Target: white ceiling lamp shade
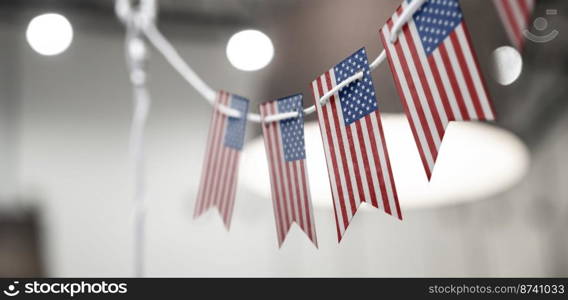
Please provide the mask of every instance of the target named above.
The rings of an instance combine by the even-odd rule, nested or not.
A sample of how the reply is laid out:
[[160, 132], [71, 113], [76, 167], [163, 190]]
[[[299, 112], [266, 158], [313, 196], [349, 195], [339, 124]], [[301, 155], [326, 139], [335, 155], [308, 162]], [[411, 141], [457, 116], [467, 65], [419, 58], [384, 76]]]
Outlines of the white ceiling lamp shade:
[[[381, 114], [386, 137], [387, 145], [402, 209], [410, 209], [443, 206], [485, 199], [510, 188], [526, 174], [530, 159], [526, 146], [512, 133], [490, 124], [478, 122], [452, 122], [448, 128], [441, 148], [431, 181], [427, 180], [408, 122], [403, 114]], [[317, 123], [308, 123], [305, 127], [307, 164], [312, 198], [315, 207], [332, 208], [332, 199], [320, 132]], [[270, 181], [263, 139], [260, 135], [246, 146], [242, 164], [241, 181], [244, 186], [258, 196], [270, 198]]]

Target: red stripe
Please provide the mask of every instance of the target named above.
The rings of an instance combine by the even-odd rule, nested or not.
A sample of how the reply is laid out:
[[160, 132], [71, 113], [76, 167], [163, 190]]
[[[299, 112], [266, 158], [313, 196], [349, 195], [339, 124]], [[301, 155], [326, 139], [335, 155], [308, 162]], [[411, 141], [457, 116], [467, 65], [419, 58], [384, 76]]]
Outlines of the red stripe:
[[[415, 46], [414, 40], [410, 31], [409, 25], [403, 32], [412, 57], [413, 63], [416, 67], [419, 79], [425, 95], [426, 99], [432, 118], [433, 119], [439, 136], [443, 136], [444, 130], [444, 126], [437, 111], [430, 86], [426, 78], [427, 78], [423, 67], [422, 62], [418, 54], [419, 49]], [[424, 51], [421, 48], [420, 51]]]
[[[204, 163], [202, 167], [202, 174], [200, 182], [198, 195], [196, 203], [196, 207], [194, 213], [194, 218], [202, 214], [204, 207], [204, 195], [206, 186], [207, 179], [209, 175], [209, 171], [211, 164], [211, 157], [210, 155], [213, 141], [217, 130], [218, 121], [219, 113], [218, 115], [214, 109], [211, 120], [209, 128], [210, 128], [208, 135], [205, 157]], [[217, 102], [219, 99], [222, 95], [221, 91], [217, 96]]]
[[228, 224], [229, 215], [229, 211], [230, 203], [234, 200], [230, 198], [230, 187], [233, 179], [233, 174], [236, 168], [236, 151], [232, 149], [227, 149], [228, 153], [228, 161], [226, 165], [227, 168], [224, 173], [225, 179], [222, 185], [223, 186], [222, 193], [219, 195], [221, 203], [218, 206], [218, 208], [221, 213], [226, 224]]
[[313, 213], [311, 209], [310, 202], [311, 200], [308, 191], [308, 180], [307, 175], [305, 169], [305, 160], [303, 160], [298, 162], [299, 166], [300, 166], [301, 176], [303, 184], [304, 206], [306, 216], [307, 224], [307, 230], [308, 230], [310, 239], [315, 243], [317, 248], [317, 240], [314, 232], [312, 232], [312, 221]]
[[[272, 128], [270, 128], [276, 124], [274, 123], [262, 124], [265, 140], [265, 146], [267, 151], [270, 173], [271, 187], [274, 211], [275, 218], [277, 230], [279, 245], [281, 245], [284, 239], [283, 232], [284, 227], [281, 212], [282, 214], [282, 210], [280, 206], [280, 199], [278, 193], [277, 181], [277, 177], [274, 164], [276, 163], [274, 157], [274, 152], [272, 148], [271, 139], [271, 134]], [[272, 103], [268, 103], [260, 106], [261, 115], [264, 117], [268, 115], [266, 111], [267, 107]]]
[[298, 174], [298, 171], [295, 160], [294, 162], [287, 162], [287, 163], [292, 169], [292, 177], [294, 180], [296, 195], [296, 199], [298, 210], [298, 220], [295, 221], [300, 225], [300, 227], [305, 230], [304, 215], [305, 210], [303, 210], [302, 200], [301, 195], [300, 187], [297, 174]]
[[[220, 199], [219, 194], [221, 190], [225, 184], [223, 176], [226, 174], [227, 159], [228, 153], [228, 149], [223, 143], [224, 136], [226, 135], [226, 125], [224, 133], [222, 136], [220, 142], [219, 140], [220, 146], [219, 155], [218, 159], [219, 161], [217, 165], [213, 174], [212, 186], [213, 190], [211, 198], [212, 200], [212, 205], [218, 207], [223, 199]], [[223, 119], [227, 119], [226, 117]]]
[[[334, 200], [334, 208], [336, 220], [336, 224], [339, 224], [338, 217], [338, 209], [340, 210], [344, 227], [347, 228], [348, 224], [348, 218], [345, 206], [345, 201], [343, 193], [343, 187], [340, 180], [337, 159], [335, 156], [334, 145], [331, 134], [330, 123], [328, 114], [326, 109], [323, 106], [321, 109], [324, 120], [326, 135], [327, 133], [327, 141], [324, 141], [328, 146], [330, 150], [329, 152], [332, 162], [333, 170], [328, 170], [330, 178], [330, 184], [335, 185], [338, 191], [338, 200], [340, 207], [336, 207]], [[319, 96], [324, 94], [323, 90], [321, 77], [316, 80]], [[337, 226], [338, 240], [342, 239], [341, 238], [341, 232], [339, 226]], [[314, 97], [315, 101], [315, 105], [320, 105], [319, 101], [319, 97]], [[335, 179], [331, 178], [331, 173], [333, 172]]]
[[[474, 63], [480, 78], [478, 79], [481, 81], [483, 90], [485, 92], [488, 104], [492, 113], [492, 116], [488, 116], [484, 114], [478, 116], [480, 120], [492, 120], [496, 119], [496, 112], [493, 101], [491, 99], [485, 78], [484, 78], [480, 67], [479, 62], [476, 51], [472, 50], [471, 53], [473, 57]], [[467, 25], [464, 21], [462, 24], [463, 28], [463, 31], [470, 49], [473, 49], [473, 45], [471, 36], [468, 29]]]
[[433, 75], [437, 88], [439, 92], [440, 96], [448, 121], [455, 120], [455, 116], [454, 115], [450, 104], [449, 99], [444, 86], [442, 82], [441, 76], [437, 65], [433, 56], [432, 55], [427, 58], [427, 60]]
[[[279, 183], [279, 187], [282, 193], [281, 205], [283, 209], [285, 216], [285, 226], [283, 229], [283, 236], [285, 237], [287, 232], [289, 229], [293, 218], [291, 214], [288, 210], [286, 199], [286, 194], [284, 190], [285, 189], [283, 168], [282, 164], [280, 160], [279, 147], [278, 138], [278, 134], [276, 126], [273, 126], [271, 136], [273, 144], [274, 142], [275, 147], [273, 155], [274, 155], [275, 165], [278, 166], [278, 176], [277, 176]], [[276, 114], [276, 107], [269, 106], [269, 114]]]
[[480, 103], [480, 98], [476, 91], [474, 81], [473, 81], [471, 72], [469, 69], [463, 52], [464, 50], [459, 43], [456, 31], [454, 31], [449, 36], [453, 45], [462, 73], [466, 82], [467, 87], [477, 115], [478, 117], [484, 115], [483, 110]]
[[462, 93], [457, 82], [456, 75], [450, 61], [448, 53], [446, 47], [444, 43], [439, 45], [438, 50], [440, 51], [440, 55], [443, 62], [451, 84], [455, 97], [454, 102], [455, 100], [460, 110], [461, 116], [462, 116], [462, 120], [467, 121], [472, 119], [466, 107]]
[[361, 152], [363, 160], [363, 163], [365, 167], [365, 171], [367, 182], [366, 184], [369, 188], [371, 198], [371, 202], [373, 206], [378, 207], [378, 205], [375, 188], [372, 178], [370, 164], [367, 153], [367, 149], [364, 142], [364, 138], [360, 121], [355, 122], [356, 130], [359, 142], [359, 146], [362, 151]]
[[[296, 218], [295, 213], [295, 209], [292, 192], [292, 187], [290, 181], [290, 175], [289, 170], [283, 158], [282, 147], [280, 139], [281, 134], [279, 128], [275, 126], [276, 135], [274, 136], [275, 140], [275, 144], [277, 159], [281, 172], [280, 172], [282, 183], [282, 187], [285, 192], [285, 197], [284, 199], [286, 207], [290, 207], [289, 216], [289, 224], [291, 225]], [[289, 228], [286, 229], [289, 230]]]
[[[205, 206], [207, 208], [211, 207], [214, 200], [211, 193], [214, 187], [213, 183], [215, 180], [217, 166], [219, 165], [219, 160], [222, 146], [221, 143], [222, 139], [222, 135], [225, 129], [225, 122], [227, 118], [219, 113], [216, 109], [215, 113], [219, 115], [219, 121], [216, 135], [213, 141], [213, 147], [211, 154], [211, 158], [213, 162], [212, 168], [208, 171], [209, 175], [205, 182], [206, 188], [204, 196]], [[218, 103], [225, 105], [228, 94], [223, 92], [223, 96]]]
[[525, 21], [525, 23], [523, 27], [520, 27], [521, 30], [526, 28], [526, 24], [527, 24], [531, 14], [531, 10], [527, 5], [527, 3], [523, 0], [518, 0], [518, 3], [519, 5]]
[[[389, 54], [387, 57], [392, 74], [396, 74], [396, 76], [393, 76], [394, 82], [400, 96], [403, 100], [402, 103], [413, 134], [415, 140], [419, 151], [419, 154], [428, 178], [432, 177], [431, 176], [431, 172], [429, 168], [426, 157], [425, 149], [423, 149], [422, 145], [419, 141], [419, 136], [417, 132], [417, 127], [414, 122], [407, 104], [408, 100], [405, 96], [401, 83], [398, 76], [399, 75], [395, 67], [395, 63], [392, 56], [390, 53], [390, 49], [387, 43], [390, 43], [389, 39], [384, 34], [384, 32], [381, 32], [380, 36], [384, 48]], [[387, 21], [392, 24], [391, 20]]]
[[[292, 216], [293, 216], [292, 220], [298, 222], [298, 217], [297, 213], [294, 193], [291, 174], [290, 169], [290, 165], [284, 161], [283, 153], [280, 153], [281, 157], [280, 156], [282, 166], [285, 168], [286, 172], [285, 176], [286, 176], [287, 181], [288, 185], [288, 196], [287, 200], [290, 205], [291, 209]], [[278, 140], [280, 140], [280, 136], [279, 134]], [[281, 145], [279, 148], [282, 149]]]
[[235, 201], [237, 180], [238, 178], [238, 164], [240, 160], [240, 151], [235, 151], [235, 156], [236, 154], [235, 161], [235, 168], [231, 177], [231, 181], [232, 187], [229, 199], [230, 199], [229, 204], [230, 202], [229, 208], [227, 212], [227, 220], [225, 221], [227, 229], [230, 228]]
[[220, 194], [218, 195], [219, 201], [217, 206], [222, 215], [226, 215], [226, 209], [229, 201], [227, 195], [230, 189], [229, 182], [230, 184], [230, 179], [229, 175], [232, 168], [234, 167], [233, 154], [235, 151], [229, 148], [224, 148], [227, 153], [227, 162], [223, 164], [224, 168], [222, 174], [222, 178], [220, 188], [219, 186]]
[[[365, 196], [363, 188], [362, 179], [360, 175], [361, 174], [359, 168], [358, 160], [357, 159], [355, 146], [353, 140], [353, 136], [351, 130], [348, 126], [356, 126], [353, 124], [345, 126], [348, 141], [349, 149], [350, 147], [351, 160], [353, 164], [356, 182], [358, 189], [359, 198], [361, 202], [365, 202]], [[359, 122], [354, 122], [357, 123]]]
[[396, 187], [392, 170], [387, 146], [386, 145], [386, 138], [383, 129], [379, 111], [377, 110], [375, 113], [376, 115], [379, 133], [382, 137], [382, 151], [384, 154], [387, 166], [389, 179], [390, 177], [391, 188], [393, 195], [397, 213], [398, 218], [402, 221], [402, 215], [399, 203], [398, 198]]
[[[375, 131], [372, 125], [371, 114], [364, 117], [367, 127], [368, 134], [371, 145], [370, 144], [370, 149], [374, 159], [375, 163], [375, 168], [376, 170], [382, 197], [384, 211], [391, 215], [390, 205], [388, 201], [388, 194], [386, 190], [385, 176], [382, 172], [381, 163], [380, 158], [378, 152], [379, 151], [375, 140], [380, 138]], [[373, 113], [377, 114], [378, 109]], [[376, 121], [379, 121], [378, 117]], [[369, 149], [366, 150], [369, 151]]]
[[[413, 101], [420, 123], [422, 129], [427, 142], [428, 149], [431, 155], [434, 159], [434, 162], [437, 155], [437, 148], [433, 140], [432, 134], [428, 126], [424, 113], [420, 104], [419, 97], [416, 91], [417, 89], [412, 78], [410, 74], [409, 68], [401, 46], [399, 40], [394, 46], [395, 49], [399, 58], [402, 69], [407, 84], [408, 84], [411, 95], [411, 99], [404, 99], [408, 102]], [[406, 102], [404, 106], [407, 113], [408, 118], [411, 119], [412, 117], [409, 109]], [[431, 173], [430, 167], [426, 161], [425, 165], [427, 166], [427, 173]], [[389, 31], [392, 26], [392, 20], [389, 20]], [[420, 144], [420, 140], [416, 139], [417, 144]]]
[[[335, 103], [335, 101], [340, 101], [334, 97], [336, 96], [334, 95], [330, 97], [330, 98], [327, 104], [332, 110], [332, 114], [334, 118], [335, 129], [339, 146], [338, 148], [342, 159], [343, 170], [349, 196], [349, 202], [351, 210], [353, 216], [357, 208], [356, 204], [354, 199], [353, 186], [351, 182], [351, 176], [349, 175], [349, 171], [347, 161], [346, 149], [343, 138], [341, 134], [340, 126], [345, 126], [342, 124], [340, 124], [339, 117]], [[330, 72], [326, 72], [325, 74], [328, 90], [332, 89], [334, 85], [332, 84], [331, 79]]]
[[519, 48], [521, 48], [523, 43], [523, 39], [521, 31], [521, 26], [517, 22], [515, 18], [514, 13], [511, 6], [509, 1], [502, 1], [504, 10], [506, 16], [506, 20], [510, 25], [512, 30], [511, 30], [514, 36], [515, 42]]

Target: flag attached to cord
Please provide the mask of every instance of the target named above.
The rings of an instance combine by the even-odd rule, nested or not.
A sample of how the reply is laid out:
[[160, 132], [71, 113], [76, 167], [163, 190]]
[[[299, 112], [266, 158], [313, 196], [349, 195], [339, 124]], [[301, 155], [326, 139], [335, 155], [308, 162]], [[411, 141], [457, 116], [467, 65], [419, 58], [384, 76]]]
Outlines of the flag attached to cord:
[[393, 43], [390, 42], [390, 30], [408, 4], [406, 0], [381, 30], [382, 43], [386, 51], [390, 67], [417, 145], [428, 179], [430, 179], [448, 121], [457, 120], [494, 120], [495, 116], [489, 96], [470, 39], [458, 0], [428, 0], [423, 5], [402, 28], [397, 40]]
[[525, 40], [524, 35], [524, 31], [528, 28], [528, 24], [532, 15], [536, 0], [493, 0], [508, 36], [514, 46], [520, 51], [524, 48]]
[[221, 113], [218, 109], [214, 109], [212, 120], [210, 125], [206, 152], [194, 215], [194, 217], [198, 217], [211, 207], [216, 206], [227, 229], [229, 229], [234, 205], [239, 162], [241, 152], [244, 142], [246, 123], [246, 116], [249, 104], [249, 100], [242, 97], [221, 91], [218, 94], [215, 107], [222, 105], [239, 111], [243, 117], [238, 118], [230, 117]]
[[[378, 106], [368, 64], [367, 56], [364, 47], [335, 66], [312, 82], [312, 88], [323, 142], [334, 205], [338, 237], [339, 242], [360, 204], [365, 202], [382, 209], [387, 213], [402, 219], [401, 212], [383, 132]], [[344, 80], [359, 72], [363, 72], [363, 77], [351, 83], [329, 98], [326, 104], [320, 106], [320, 98]]]
[[306, 157], [304, 137], [304, 127], [302, 94], [283, 98], [260, 105], [260, 111], [263, 118], [276, 114], [299, 111], [299, 117], [273, 122], [267, 122], [262, 125], [265, 145], [269, 166], [272, 196], [279, 246], [283, 243], [293, 222], [297, 224], [317, 247], [317, 240], [306, 165]]

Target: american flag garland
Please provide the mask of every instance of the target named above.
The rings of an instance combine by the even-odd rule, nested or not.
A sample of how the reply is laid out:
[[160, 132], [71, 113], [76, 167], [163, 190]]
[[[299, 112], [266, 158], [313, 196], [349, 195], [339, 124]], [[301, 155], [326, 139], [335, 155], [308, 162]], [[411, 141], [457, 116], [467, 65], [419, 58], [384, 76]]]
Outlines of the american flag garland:
[[394, 23], [409, 4], [405, 1], [383, 27], [380, 34], [388, 59], [391, 70], [417, 145], [428, 179], [431, 177], [445, 131], [449, 121], [460, 120], [495, 120], [495, 114], [483, 79], [458, 0], [428, 0], [403, 27], [395, 43], [390, 42], [390, 33]]
[[[364, 47], [323, 74], [312, 82], [311, 87], [313, 91], [326, 159], [333, 199], [338, 239], [341, 240], [352, 218], [355, 214], [360, 204], [364, 202], [378, 208], [382, 208], [386, 213], [402, 218], [386, 145], [376, 98], [368, 64], [367, 56]], [[319, 104], [320, 98], [344, 80], [359, 72], [363, 72], [363, 78], [353, 82], [330, 97], [328, 103], [324, 105]]]
[[[227, 229], [230, 228], [235, 199], [239, 162], [244, 143], [246, 124], [246, 118], [228, 117], [215, 108], [209, 130], [207, 146], [200, 184], [194, 213], [194, 217], [198, 217], [211, 207], [216, 206]], [[224, 105], [237, 110], [244, 116], [248, 112], [249, 100], [239, 96], [220, 91], [217, 96], [216, 105]]]
[[298, 94], [265, 103], [260, 106], [261, 117], [265, 117], [281, 113], [294, 112], [299, 112], [299, 117], [274, 122], [266, 123], [262, 126], [270, 174], [273, 205], [279, 246], [281, 247], [291, 226], [294, 222], [303, 230], [317, 248], [317, 241], [306, 163], [306, 156], [304, 136], [303, 103], [302, 95]]
[[[391, 43], [390, 36], [394, 24], [412, 0], [405, 0], [381, 29], [380, 35], [399, 95], [412, 130], [427, 176], [430, 180], [447, 124], [451, 121], [495, 120], [495, 113], [471, 41], [458, 0], [427, 0], [402, 28], [395, 41]], [[401, 220], [402, 216], [396, 188], [365, 48], [361, 48], [320, 76], [311, 83], [325, 154], [333, 202], [338, 241], [342, 240], [346, 230], [361, 203], [368, 203]], [[306, 165], [302, 95], [299, 94], [260, 104], [261, 119], [277, 114], [298, 111], [298, 117], [272, 122], [263, 122], [262, 126], [267, 156], [278, 245], [281, 247], [293, 223], [297, 224], [317, 248], [317, 240]], [[211, 119], [205, 158], [194, 215], [198, 217], [211, 207], [217, 207], [225, 225], [229, 230], [234, 204], [240, 154], [244, 144], [246, 118], [228, 117], [216, 108]], [[245, 98], [220, 91], [215, 104], [235, 108], [245, 117], [250, 102]], [[321, 97], [360, 71], [363, 76], [335, 92], [325, 104], [320, 104]], [[518, 0], [532, 9], [535, 0]], [[504, 3], [515, 3], [515, 0], [494, 0], [498, 6]]]

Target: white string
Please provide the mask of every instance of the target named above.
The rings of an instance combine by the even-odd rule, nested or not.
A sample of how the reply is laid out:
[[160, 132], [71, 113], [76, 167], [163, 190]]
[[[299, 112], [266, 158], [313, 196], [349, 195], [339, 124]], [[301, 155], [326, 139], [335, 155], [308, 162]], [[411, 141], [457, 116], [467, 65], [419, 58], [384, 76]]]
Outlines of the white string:
[[[215, 103], [217, 93], [202, 80], [197, 74], [183, 59], [171, 44], [161, 33], [156, 27], [155, 24], [152, 23], [143, 28], [143, 32], [150, 42], [165, 58], [176, 71], [199, 93], [213, 106]], [[240, 112], [235, 110], [236, 112], [240, 114]]]
[[134, 207], [133, 211], [134, 251], [133, 259], [135, 276], [140, 277], [144, 276], [145, 230], [146, 210], [145, 201], [146, 195], [144, 141], [144, 133], [151, 100], [146, 85], [147, 76], [145, 70], [147, 55], [147, 49], [142, 37], [141, 29], [147, 24], [153, 23], [156, 9], [154, 0], [145, 0], [141, 2], [138, 11], [134, 12], [131, 8], [129, 0], [117, 0], [115, 10], [118, 17], [127, 27], [125, 42], [125, 54], [131, 82], [133, 95], [133, 114], [130, 135], [130, 152], [134, 186]]
[[404, 10], [395, 23], [392, 28], [390, 34], [390, 42], [394, 44], [397, 40], [399, 35], [402, 28], [413, 16], [419, 8], [423, 5], [426, 0], [413, 0]]
[[146, 209], [145, 200], [146, 196], [145, 179], [145, 159], [143, 147], [144, 139], [144, 131], [150, 104], [150, 98], [145, 86], [133, 86], [134, 98], [134, 111], [131, 128], [131, 138], [130, 142], [134, 179], [134, 267], [135, 273], [138, 278], [144, 276], [145, 230]]
[[[217, 92], [207, 85], [187, 63], [183, 59], [171, 44], [158, 29], [154, 22], [147, 22], [142, 27], [143, 32], [150, 42], [164, 57], [177, 72], [191, 85], [213, 106], [222, 113], [231, 117], [242, 118], [241, 113], [239, 111], [227, 106], [216, 104], [215, 100]], [[393, 26], [390, 36], [390, 43], [396, 42], [398, 36], [403, 26], [407, 23], [426, 0], [414, 0], [407, 7]], [[273, 122], [298, 117], [299, 112], [289, 112], [274, 115], [263, 118], [258, 114], [254, 113], [248, 113], [246, 117], [250, 122], [262, 123]], [[320, 105], [325, 105], [328, 99], [346, 86], [353, 82], [362, 78], [364, 73], [361, 71], [346, 79], [322, 96], [318, 101]], [[385, 49], [380, 54], [369, 66], [372, 71], [377, 67], [385, 60], [386, 56]], [[306, 116], [315, 112], [315, 104], [304, 109], [303, 112]], [[119, 1], [127, 1], [125, 0], [116, 0]]]

